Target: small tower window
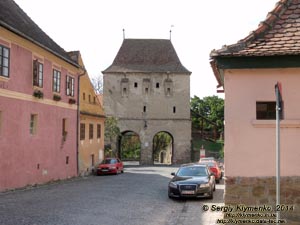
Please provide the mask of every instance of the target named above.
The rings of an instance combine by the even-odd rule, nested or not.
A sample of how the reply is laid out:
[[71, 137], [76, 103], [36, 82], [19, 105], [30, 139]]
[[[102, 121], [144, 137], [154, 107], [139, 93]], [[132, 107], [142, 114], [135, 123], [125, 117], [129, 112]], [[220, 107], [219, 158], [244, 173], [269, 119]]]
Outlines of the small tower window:
[[138, 87], [138, 83], [136, 82], [134, 82], [134, 87], [137, 88]]
[[121, 91], [122, 97], [128, 97], [129, 91], [129, 82], [128, 78], [122, 78], [121, 83]]
[[167, 88], [167, 95], [169, 96], [171, 93], [171, 89], [169, 88]]
[[173, 112], [175, 115], [176, 111], [176, 106], [173, 106]]
[[146, 106], [143, 107], [143, 112], [146, 112]]
[[150, 79], [146, 78], [144, 79], [143, 80], [143, 90], [144, 94], [149, 94], [150, 92], [150, 86], [151, 82], [150, 84]]
[[158, 87], [159, 89], [160, 85], [157, 81], [156, 86], [157, 89]]
[[168, 78], [168, 80], [167, 78], [164, 82], [165, 95], [168, 96], [172, 96], [173, 94], [173, 84], [172, 80]]

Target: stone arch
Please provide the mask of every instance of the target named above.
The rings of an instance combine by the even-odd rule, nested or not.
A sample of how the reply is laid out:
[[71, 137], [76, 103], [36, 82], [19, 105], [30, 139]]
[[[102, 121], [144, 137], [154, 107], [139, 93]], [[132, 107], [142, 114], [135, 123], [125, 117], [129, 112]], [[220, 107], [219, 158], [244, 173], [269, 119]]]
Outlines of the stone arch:
[[123, 161], [140, 161], [141, 153], [141, 142], [140, 137], [138, 133], [131, 130], [127, 130], [122, 132], [119, 138], [119, 153], [118, 151], [119, 158]]
[[153, 159], [153, 164], [171, 165], [173, 161], [174, 143], [174, 139], [173, 135], [169, 132], [165, 131], [158, 131], [153, 137], [152, 151]]

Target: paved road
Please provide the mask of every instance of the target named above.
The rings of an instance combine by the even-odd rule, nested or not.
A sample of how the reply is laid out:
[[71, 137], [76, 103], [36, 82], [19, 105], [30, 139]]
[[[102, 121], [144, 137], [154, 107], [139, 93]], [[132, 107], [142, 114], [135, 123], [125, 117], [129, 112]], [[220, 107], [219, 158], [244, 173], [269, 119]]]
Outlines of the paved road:
[[216, 219], [221, 217], [220, 213], [212, 212], [203, 212], [202, 206], [215, 204], [223, 205], [224, 184], [218, 184], [213, 200], [202, 199], [198, 200], [172, 200], [167, 197], [167, 184], [171, 176], [170, 173], [176, 171], [176, 167], [159, 167], [131, 167], [125, 168], [125, 173], [115, 176], [92, 176], [84, 178], [78, 178], [71, 180], [26, 190], [4, 193], [0, 193], [0, 224], [5, 225], [121, 225], [211, 225], [216, 224]]

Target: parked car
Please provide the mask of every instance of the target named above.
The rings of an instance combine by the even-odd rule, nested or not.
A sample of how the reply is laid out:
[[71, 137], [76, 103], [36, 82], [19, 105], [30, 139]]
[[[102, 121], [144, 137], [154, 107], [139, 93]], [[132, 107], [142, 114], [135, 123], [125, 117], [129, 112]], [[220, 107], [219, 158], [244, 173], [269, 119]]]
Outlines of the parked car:
[[207, 197], [213, 200], [213, 193], [216, 187], [214, 175], [211, 173], [207, 165], [193, 164], [187, 164], [181, 166], [176, 173], [171, 173], [174, 177], [170, 181], [168, 185], [168, 194], [169, 198], [192, 197]]
[[222, 171], [219, 166], [217, 162], [212, 160], [210, 161], [203, 161], [198, 164], [207, 165], [209, 167], [210, 171], [214, 174], [216, 182], [217, 183], [219, 183], [222, 178], [223, 174], [222, 175]]
[[219, 161], [219, 163], [218, 164], [221, 171], [221, 177], [223, 177], [225, 172], [225, 166], [224, 161]]
[[199, 162], [213, 161], [215, 161], [215, 158], [213, 157], [203, 157], [205, 158], [200, 158]]
[[123, 173], [124, 171], [124, 167], [123, 163], [120, 159], [116, 158], [106, 158], [98, 165], [97, 170], [97, 175], [110, 174], [114, 174]]

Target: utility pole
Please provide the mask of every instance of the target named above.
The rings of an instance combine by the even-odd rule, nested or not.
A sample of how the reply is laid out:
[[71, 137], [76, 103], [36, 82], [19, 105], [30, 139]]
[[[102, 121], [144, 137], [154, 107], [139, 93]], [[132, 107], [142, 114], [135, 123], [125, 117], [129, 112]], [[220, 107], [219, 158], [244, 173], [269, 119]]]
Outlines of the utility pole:
[[[281, 114], [283, 109], [282, 98], [282, 89], [280, 81], [279, 83], [278, 81], [276, 85], [275, 85], [276, 105], [276, 204], [275, 208], [276, 207], [280, 205], [280, 118], [280, 112]], [[277, 225], [279, 224], [280, 215], [280, 211], [278, 210], [276, 213], [276, 215]]]

